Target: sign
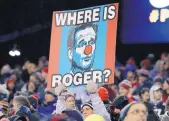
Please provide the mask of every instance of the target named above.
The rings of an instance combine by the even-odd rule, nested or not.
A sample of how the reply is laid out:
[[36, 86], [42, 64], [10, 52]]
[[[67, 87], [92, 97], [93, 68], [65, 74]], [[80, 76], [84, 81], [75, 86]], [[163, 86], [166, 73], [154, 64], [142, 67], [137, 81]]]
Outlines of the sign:
[[49, 69], [48, 84], [48, 88], [53, 88], [57, 87], [59, 83], [63, 83], [68, 87], [73, 87], [85, 85], [91, 80], [95, 82], [100, 84], [105, 83], [113, 83], [114, 76], [115, 54], [116, 36], [117, 24], [118, 8], [118, 4], [109, 4], [111, 5], [106, 5], [89, 8], [77, 10], [61, 11], [57, 11], [53, 12], [53, 16], [51, 37], [50, 50]]

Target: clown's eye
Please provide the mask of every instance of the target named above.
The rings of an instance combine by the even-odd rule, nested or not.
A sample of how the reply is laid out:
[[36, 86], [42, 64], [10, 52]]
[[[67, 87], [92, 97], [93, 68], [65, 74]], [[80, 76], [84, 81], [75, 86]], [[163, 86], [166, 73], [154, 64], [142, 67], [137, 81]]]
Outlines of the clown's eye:
[[95, 43], [93, 39], [89, 41], [89, 44], [92, 45]]
[[80, 48], [84, 46], [85, 44], [86, 43], [82, 43], [78, 45], [78, 48]]

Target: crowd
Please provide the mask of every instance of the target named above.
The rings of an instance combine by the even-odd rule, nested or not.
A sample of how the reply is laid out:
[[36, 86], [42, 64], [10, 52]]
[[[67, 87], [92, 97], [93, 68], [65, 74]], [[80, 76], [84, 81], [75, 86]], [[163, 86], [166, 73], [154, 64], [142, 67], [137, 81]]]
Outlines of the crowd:
[[[0, 78], [0, 121], [169, 121], [169, 98], [168, 100], [169, 92], [169, 53], [163, 52], [158, 60], [153, 54], [149, 54], [145, 59], [140, 62], [140, 65], [137, 65], [134, 58], [129, 58], [124, 66], [120, 64], [117, 64], [115, 70], [114, 84], [109, 85], [105, 84], [98, 85], [91, 80], [84, 88], [84, 92], [76, 95], [70, 91], [72, 89], [66, 88], [64, 84], [60, 84], [55, 90], [47, 89], [48, 61], [46, 57], [40, 57], [38, 64], [33, 63], [29, 61], [26, 61], [23, 66], [18, 65], [12, 68], [8, 64], [4, 65], [1, 69]], [[76, 92], [80, 92], [78, 87], [74, 88]]]

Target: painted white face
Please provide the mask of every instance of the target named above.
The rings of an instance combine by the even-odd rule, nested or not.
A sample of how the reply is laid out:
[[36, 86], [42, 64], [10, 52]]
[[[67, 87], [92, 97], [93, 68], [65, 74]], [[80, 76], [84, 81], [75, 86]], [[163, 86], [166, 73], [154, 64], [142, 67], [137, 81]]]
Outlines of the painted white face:
[[73, 51], [73, 57], [72, 59], [74, 63], [74, 67], [75, 66], [79, 67], [85, 70], [86, 69], [90, 68], [92, 66], [94, 59], [94, 54], [96, 46], [95, 45], [96, 38], [96, 34], [93, 28], [92, 27], [88, 27], [84, 29], [82, 29], [76, 32], [75, 38], [75, 42], [74, 46], [75, 44]]

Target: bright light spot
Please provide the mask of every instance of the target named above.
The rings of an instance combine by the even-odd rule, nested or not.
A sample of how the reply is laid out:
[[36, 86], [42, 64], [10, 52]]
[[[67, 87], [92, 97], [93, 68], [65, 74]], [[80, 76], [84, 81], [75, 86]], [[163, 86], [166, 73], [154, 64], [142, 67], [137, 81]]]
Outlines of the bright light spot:
[[154, 6], [156, 8], [164, 8], [168, 6], [169, 6], [169, 0], [149, 0], [152, 6]]
[[9, 50], [9, 55], [13, 57], [15, 56], [15, 52], [11, 50], [10, 52]]
[[21, 55], [20, 51], [16, 50], [14, 51], [16, 56], [20, 56]]

